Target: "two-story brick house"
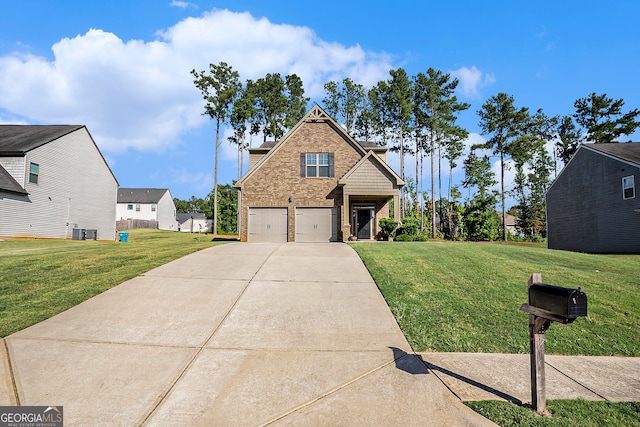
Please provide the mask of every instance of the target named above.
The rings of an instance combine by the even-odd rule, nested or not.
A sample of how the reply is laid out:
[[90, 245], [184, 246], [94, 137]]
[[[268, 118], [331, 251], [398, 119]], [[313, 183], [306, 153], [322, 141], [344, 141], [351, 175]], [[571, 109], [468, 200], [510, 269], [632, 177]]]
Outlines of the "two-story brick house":
[[242, 241], [257, 242], [265, 241], [278, 242], [296, 241], [301, 242], [346, 241], [351, 237], [362, 240], [375, 239], [380, 230], [379, 219], [389, 217], [389, 201], [394, 200], [394, 217], [399, 219], [399, 192], [404, 182], [386, 163], [386, 149], [372, 144], [359, 143], [354, 139], [316, 104], [279, 142], [268, 142], [255, 149], [250, 149], [250, 169], [235, 185], [239, 191], [238, 202], [240, 237]]

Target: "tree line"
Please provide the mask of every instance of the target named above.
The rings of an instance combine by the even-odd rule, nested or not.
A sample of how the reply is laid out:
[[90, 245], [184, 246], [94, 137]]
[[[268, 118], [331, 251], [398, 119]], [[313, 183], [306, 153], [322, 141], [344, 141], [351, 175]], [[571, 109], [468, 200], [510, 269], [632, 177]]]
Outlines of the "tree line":
[[[557, 173], [558, 161], [566, 164], [581, 143], [615, 142], [622, 136], [632, 134], [640, 125], [638, 108], [623, 113], [624, 100], [594, 93], [575, 101], [573, 115], [549, 116], [540, 108], [533, 112], [526, 107], [518, 107], [512, 94], [500, 93], [488, 99], [477, 112], [481, 133], [487, 138], [484, 143], [471, 146], [470, 153], [461, 160], [469, 132], [457, 123], [459, 113], [470, 108], [470, 104], [458, 100], [455, 93], [459, 81], [449, 74], [430, 68], [425, 72], [410, 77], [403, 68], [389, 70], [389, 77], [368, 88], [348, 78], [324, 84], [323, 108], [356, 139], [373, 142], [399, 154], [401, 178], [406, 182], [400, 198], [401, 222], [417, 221], [417, 234], [454, 239], [485, 240], [507, 239], [505, 196], [511, 195], [517, 203], [508, 211], [517, 218], [516, 227], [524, 238], [536, 240], [545, 237], [544, 193]], [[211, 64], [208, 71], [190, 71], [205, 101], [204, 114], [214, 120], [216, 125], [214, 180], [212, 210], [215, 234], [219, 220], [218, 200], [221, 196], [217, 184], [219, 133], [222, 124], [229, 124], [234, 132], [228, 141], [238, 146], [238, 177], [242, 174], [243, 151], [249, 146], [245, 138], [261, 134], [264, 142], [269, 138], [277, 141], [304, 116], [309, 98], [304, 96], [303, 81], [296, 75], [267, 74], [263, 79], [241, 81], [238, 73], [222, 61], [219, 65]], [[452, 183], [452, 171], [462, 160], [465, 176], [461, 184], [469, 193], [462, 202], [462, 189]], [[423, 191], [424, 184], [421, 180], [426, 157], [430, 171], [429, 193]], [[505, 188], [505, 172], [512, 165], [516, 171], [511, 190]], [[414, 157], [415, 174], [412, 178], [405, 170], [405, 156]], [[449, 174], [443, 196], [442, 161], [448, 162]], [[491, 156], [500, 160], [500, 176], [496, 177], [491, 168]], [[548, 143], [553, 143], [552, 154], [546, 149]], [[490, 157], [478, 150], [490, 150]], [[499, 217], [496, 208], [498, 204], [501, 208]], [[493, 189], [499, 183], [500, 191]], [[436, 198], [436, 175], [438, 194]]]

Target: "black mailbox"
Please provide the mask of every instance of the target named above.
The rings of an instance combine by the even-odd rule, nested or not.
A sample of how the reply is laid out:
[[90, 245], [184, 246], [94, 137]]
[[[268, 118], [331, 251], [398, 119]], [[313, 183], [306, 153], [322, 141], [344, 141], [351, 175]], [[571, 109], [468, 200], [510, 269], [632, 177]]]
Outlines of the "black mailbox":
[[568, 323], [572, 322], [578, 317], [583, 316], [587, 316], [587, 296], [580, 288], [574, 289], [545, 284], [532, 284], [529, 288], [529, 305], [545, 311], [553, 315], [564, 319], [564, 323]]

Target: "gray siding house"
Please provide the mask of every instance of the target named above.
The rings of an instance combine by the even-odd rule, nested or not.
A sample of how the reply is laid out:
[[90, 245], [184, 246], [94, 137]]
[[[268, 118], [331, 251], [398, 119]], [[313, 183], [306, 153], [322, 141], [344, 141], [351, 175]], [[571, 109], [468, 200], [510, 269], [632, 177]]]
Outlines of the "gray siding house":
[[116, 220], [141, 220], [156, 221], [158, 229], [165, 230], [177, 231], [178, 227], [176, 219], [176, 208], [169, 189], [143, 188], [121, 188], [118, 190], [116, 216]]
[[75, 229], [92, 230], [88, 238], [96, 238], [100, 240], [115, 240], [115, 205], [118, 183], [94, 141], [85, 126], [55, 125], [0, 125], [0, 236], [34, 238], [72, 238]]
[[548, 248], [591, 253], [640, 253], [640, 196], [637, 188], [640, 178], [640, 143], [582, 144], [573, 157], [558, 176], [546, 193], [547, 225]]

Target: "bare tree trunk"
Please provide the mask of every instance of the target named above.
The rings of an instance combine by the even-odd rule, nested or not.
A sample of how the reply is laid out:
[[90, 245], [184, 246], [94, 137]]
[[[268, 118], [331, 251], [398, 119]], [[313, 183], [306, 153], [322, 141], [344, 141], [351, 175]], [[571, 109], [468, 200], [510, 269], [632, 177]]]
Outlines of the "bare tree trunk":
[[436, 216], [435, 193], [435, 180], [434, 176], [435, 168], [435, 142], [433, 136], [433, 130], [431, 133], [431, 197], [432, 229], [432, 237], [435, 238], [436, 236]]
[[214, 235], [217, 235], [218, 204], [218, 195], [217, 190], [218, 182], [218, 168], [219, 146], [219, 132], [220, 122], [218, 119], [216, 127], [215, 155], [214, 176], [214, 190], [213, 188], [214, 195], [213, 218], [212, 230]]
[[507, 239], [506, 216], [505, 206], [504, 187], [504, 155], [502, 150], [500, 154], [501, 158], [501, 200], [503, 231], [503, 239], [506, 243]]
[[[421, 178], [418, 173], [419, 171], [419, 140], [416, 136], [415, 149], [415, 178], [416, 184], [415, 182], [416, 190], [416, 198], [415, 203], [417, 209], [419, 202], [420, 190], [420, 186]], [[417, 211], [416, 214], [417, 216]], [[422, 226], [421, 229], [422, 231]]]
[[[424, 192], [422, 191], [421, 191], [420, 208], [420, 223], [421, 231], [424, 231]], [[421, 147], [419, 156], [420, 160], [420, 176], [424, 175], [423, 174], [423, 158], [424, 138], [423, 136], [422, 143], [422, 147]], [[423, 189], [421, 186], [421, 190], [424, 190]]]
[[[403, 180], [405, 179], [404, 168], [404, 159], [403, 138], [402, 127], [399, 134], [400, 150], [400, 159], [401, 179]], [[401, 190], [401, 199], [400, 214], [401, 218], [405, 218], [406, 206], [406, 193], [403, 186]]]

